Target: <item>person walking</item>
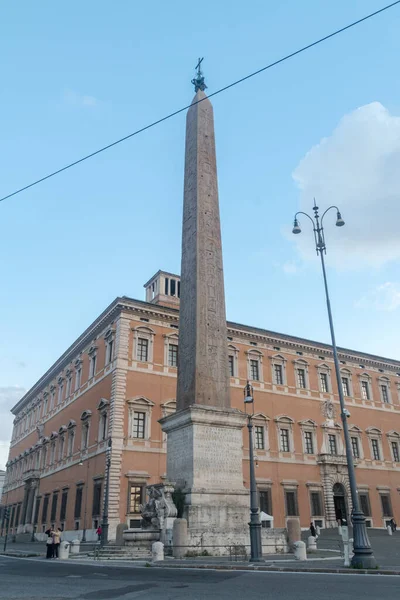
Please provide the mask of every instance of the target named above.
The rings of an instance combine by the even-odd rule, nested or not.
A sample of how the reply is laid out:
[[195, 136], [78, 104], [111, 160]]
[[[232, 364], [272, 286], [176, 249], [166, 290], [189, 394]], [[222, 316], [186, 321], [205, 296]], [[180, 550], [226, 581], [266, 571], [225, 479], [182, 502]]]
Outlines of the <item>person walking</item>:
[[393, 519], [395, 518], [392, 518], [389, 523], [393, 533], [395, 532], [397, 528], [397, 524], [395, 520]]
[[317, 534], [316, 529], [312, 521], [310, 524], [310, 532], [311, 536], [314, 536], [312, 537], [317, 538]]
[[102, 530], [101, 525], [99, 525], [96, 531], [98, 538], [99, 543], [101, 540], [102, 534]]
[[51, 528], [50, 528], [44, 532], [47, 536], [46, 543], [46, 559], [52, 559], [53, 557], [54, 552], [53, 543], [53, 537]]
[[62, 531], [59, 527], [58, 529], [53, 531], [53, 558], [59, 559], [59, 548], [61, 540], [61, 535]]

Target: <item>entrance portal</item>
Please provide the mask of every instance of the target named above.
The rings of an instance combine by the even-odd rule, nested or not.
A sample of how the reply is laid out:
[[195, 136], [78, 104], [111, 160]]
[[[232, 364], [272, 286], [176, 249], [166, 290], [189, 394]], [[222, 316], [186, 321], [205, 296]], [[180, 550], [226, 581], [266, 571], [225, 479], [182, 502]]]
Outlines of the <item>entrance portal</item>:
[[348, 524], [348, 521], [346, 505], [345, 490], [343, 485], [339, 483], [335, 483], [333, 487], [334, 504], [335, 510], [335, 514], [336, 520], [340, 522], [340, 524]]

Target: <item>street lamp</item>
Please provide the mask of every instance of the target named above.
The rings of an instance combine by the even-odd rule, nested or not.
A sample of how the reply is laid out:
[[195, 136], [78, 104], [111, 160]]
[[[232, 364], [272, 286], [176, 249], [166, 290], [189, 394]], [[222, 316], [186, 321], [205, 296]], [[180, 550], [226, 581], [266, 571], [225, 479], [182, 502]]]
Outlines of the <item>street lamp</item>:
[[101, 537], [101, 546], [108, 545], [108, 530], [109, 526], [108, 517], [108, 511], [109, 489], [110, 470], [111, 460], [111, 439], [110, 437], [106, 451], [106, 472], [105, 487], [104, 496], [103, 515]]
[[[86, 479], [85, 494], [85, 502], [84, 515], [83, 528], [82, 543], [87, 542], [86, 537], [87, 515], [87, 506], [88, 498], [89, 476], [89, 457], [87, 452], [86, 462], [87, 461]], [[79, 464], [78, 462], [79, 466], [83, 466], [84, 465], [82, 453]]]
[[[259, 515], [255, 470], [253, 444], [253, 424], [252, 419], [254, 415], [254, 404], [253, 389], [248, 381], [244, 389], [244, 397], [245, 411], [248, 421], [247, 425], [249, 433], [249, 455], [250, 477], [250, 521], [249, 525], [250, 531], [251, 557], [251, 562], [262, 562], [261, 525]], [[247, 404], [252, 405], [252, 412], [247, 414]]]
[[343, 425], [348, 471], [352, 502], [353, 544], [354, 555], [352, 559], [352, 566], [362, 568], [376, 568], [376, 562], [367, 533], [365, 517], [360, 508], [357, 490], [353, 458], [347, 420], [350, 414], [345, 405], [337, 350], [327, 280], [324, 257], [326, 250], [323, 225], [323, 220], [326, 213], [332, 209], [336, 209], [336, 227], [342, 227], [345, 223], [337, 206], [331, 206], [324, 212], [320, 218], [317, 205], [314, 198], [314, 218], [303, 212], [296, 213], [292, 232], [300, 235], [301, 229], [297, 216], [301, 214], [307, 217], [312, 223], [317, 253], [320, 257], [321, 261], [326, 299], [332, 344], [334, 361], [341, 411], [341, 417]]

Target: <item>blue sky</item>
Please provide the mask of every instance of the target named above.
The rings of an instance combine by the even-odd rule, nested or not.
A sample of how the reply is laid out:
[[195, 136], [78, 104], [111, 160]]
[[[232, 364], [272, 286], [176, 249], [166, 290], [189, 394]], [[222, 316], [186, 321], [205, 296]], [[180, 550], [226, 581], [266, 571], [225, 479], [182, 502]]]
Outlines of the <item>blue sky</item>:
[[[400, 6], [214, 98], [215, 118], [228, 319], [326, 342], [329, 336], [320, 271], [309, 245], [311, 233], [305, 226], [300, 242], [289, 233], [294, 211], [311, 206], [314, 193], [321, 207], [339, 204], [347, 227], [336, 231], [333, 218], [327, 219], [328, 267], [339, 345], [400, 359], [398, 343], [400, 292], [398, 225], [400, 184], [400, 82], [398, 73]], [[204, 70], [209, 93], [386, 4], [381, 0], [307, 0], [203, 2], [199, 6], [178, 0], [145, 3], [123, 0], [113, 3], [102, 0], [21, 2], [4, 4], [0, 9], [1, 111], [1, 196], [190, 102], [194, 93], [190, 83], [198, 56], [204, 56]], [[185, 118], [183, 114], [59, 176], [0, 204], [0, 263], [2, 282], [0, 297], [0, 408], [3, 423], [0, 440], [8, 440], [10, 421], [5, 414], [24, 389], [29, 388], [95, 317], [119, 294], [144, 299], [143, 283], [159, 268], [179, 273]]]

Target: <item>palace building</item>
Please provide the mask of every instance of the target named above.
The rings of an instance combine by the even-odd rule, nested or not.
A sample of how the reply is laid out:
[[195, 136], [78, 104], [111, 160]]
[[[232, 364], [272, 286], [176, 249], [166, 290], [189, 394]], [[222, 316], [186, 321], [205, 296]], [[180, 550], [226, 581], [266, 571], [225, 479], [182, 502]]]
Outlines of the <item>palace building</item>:
[[[10, 507], [10, 534], [43, 533], [50, 525], [61, 526], [68, 536], [95, 539], [94, 532], [102, 518], [106, 465], [106, 450], [111, 440], [109, 482], [109, 540], [115, 539], [117, 525], [123, 522], [132, 527], [139, 525], [141, 504], [144, 500], [146, 485], [162, 482], [166, 476], [166, 436], [158, 420], [175, 412], [178, 352], [180, 277], [160, 270], [146, 285], [146, 302], [125, 297], [117, 298], [66, 351], [11, 410], [15, 417], [1, 505]], [[273, 517], [273, 527], [284, 527], [288, 517], [299, 515], [302, 527], [307, 527], [311, 520], [323, 527], [335, 526], [338, 516], [349, 516], [351, 502], [332, 350], [329, 345], [240, 324], [228, 322], [227, 348], [232, 408], [243, 409], [243, 389], [248, 379], [253, 384], [255, 401], [254, 432], [257, 482], [260, 508]], [[400, 518], [400, 362], [341, 348], [339, 353], [343, 391], [350, 415], [349, 423], [360, 503], [369, 527], [383, 528], [391, 517]], [[247, 428], [243, 429], [243, 478], [245, 487], [249, 485], [249, 460]]]

